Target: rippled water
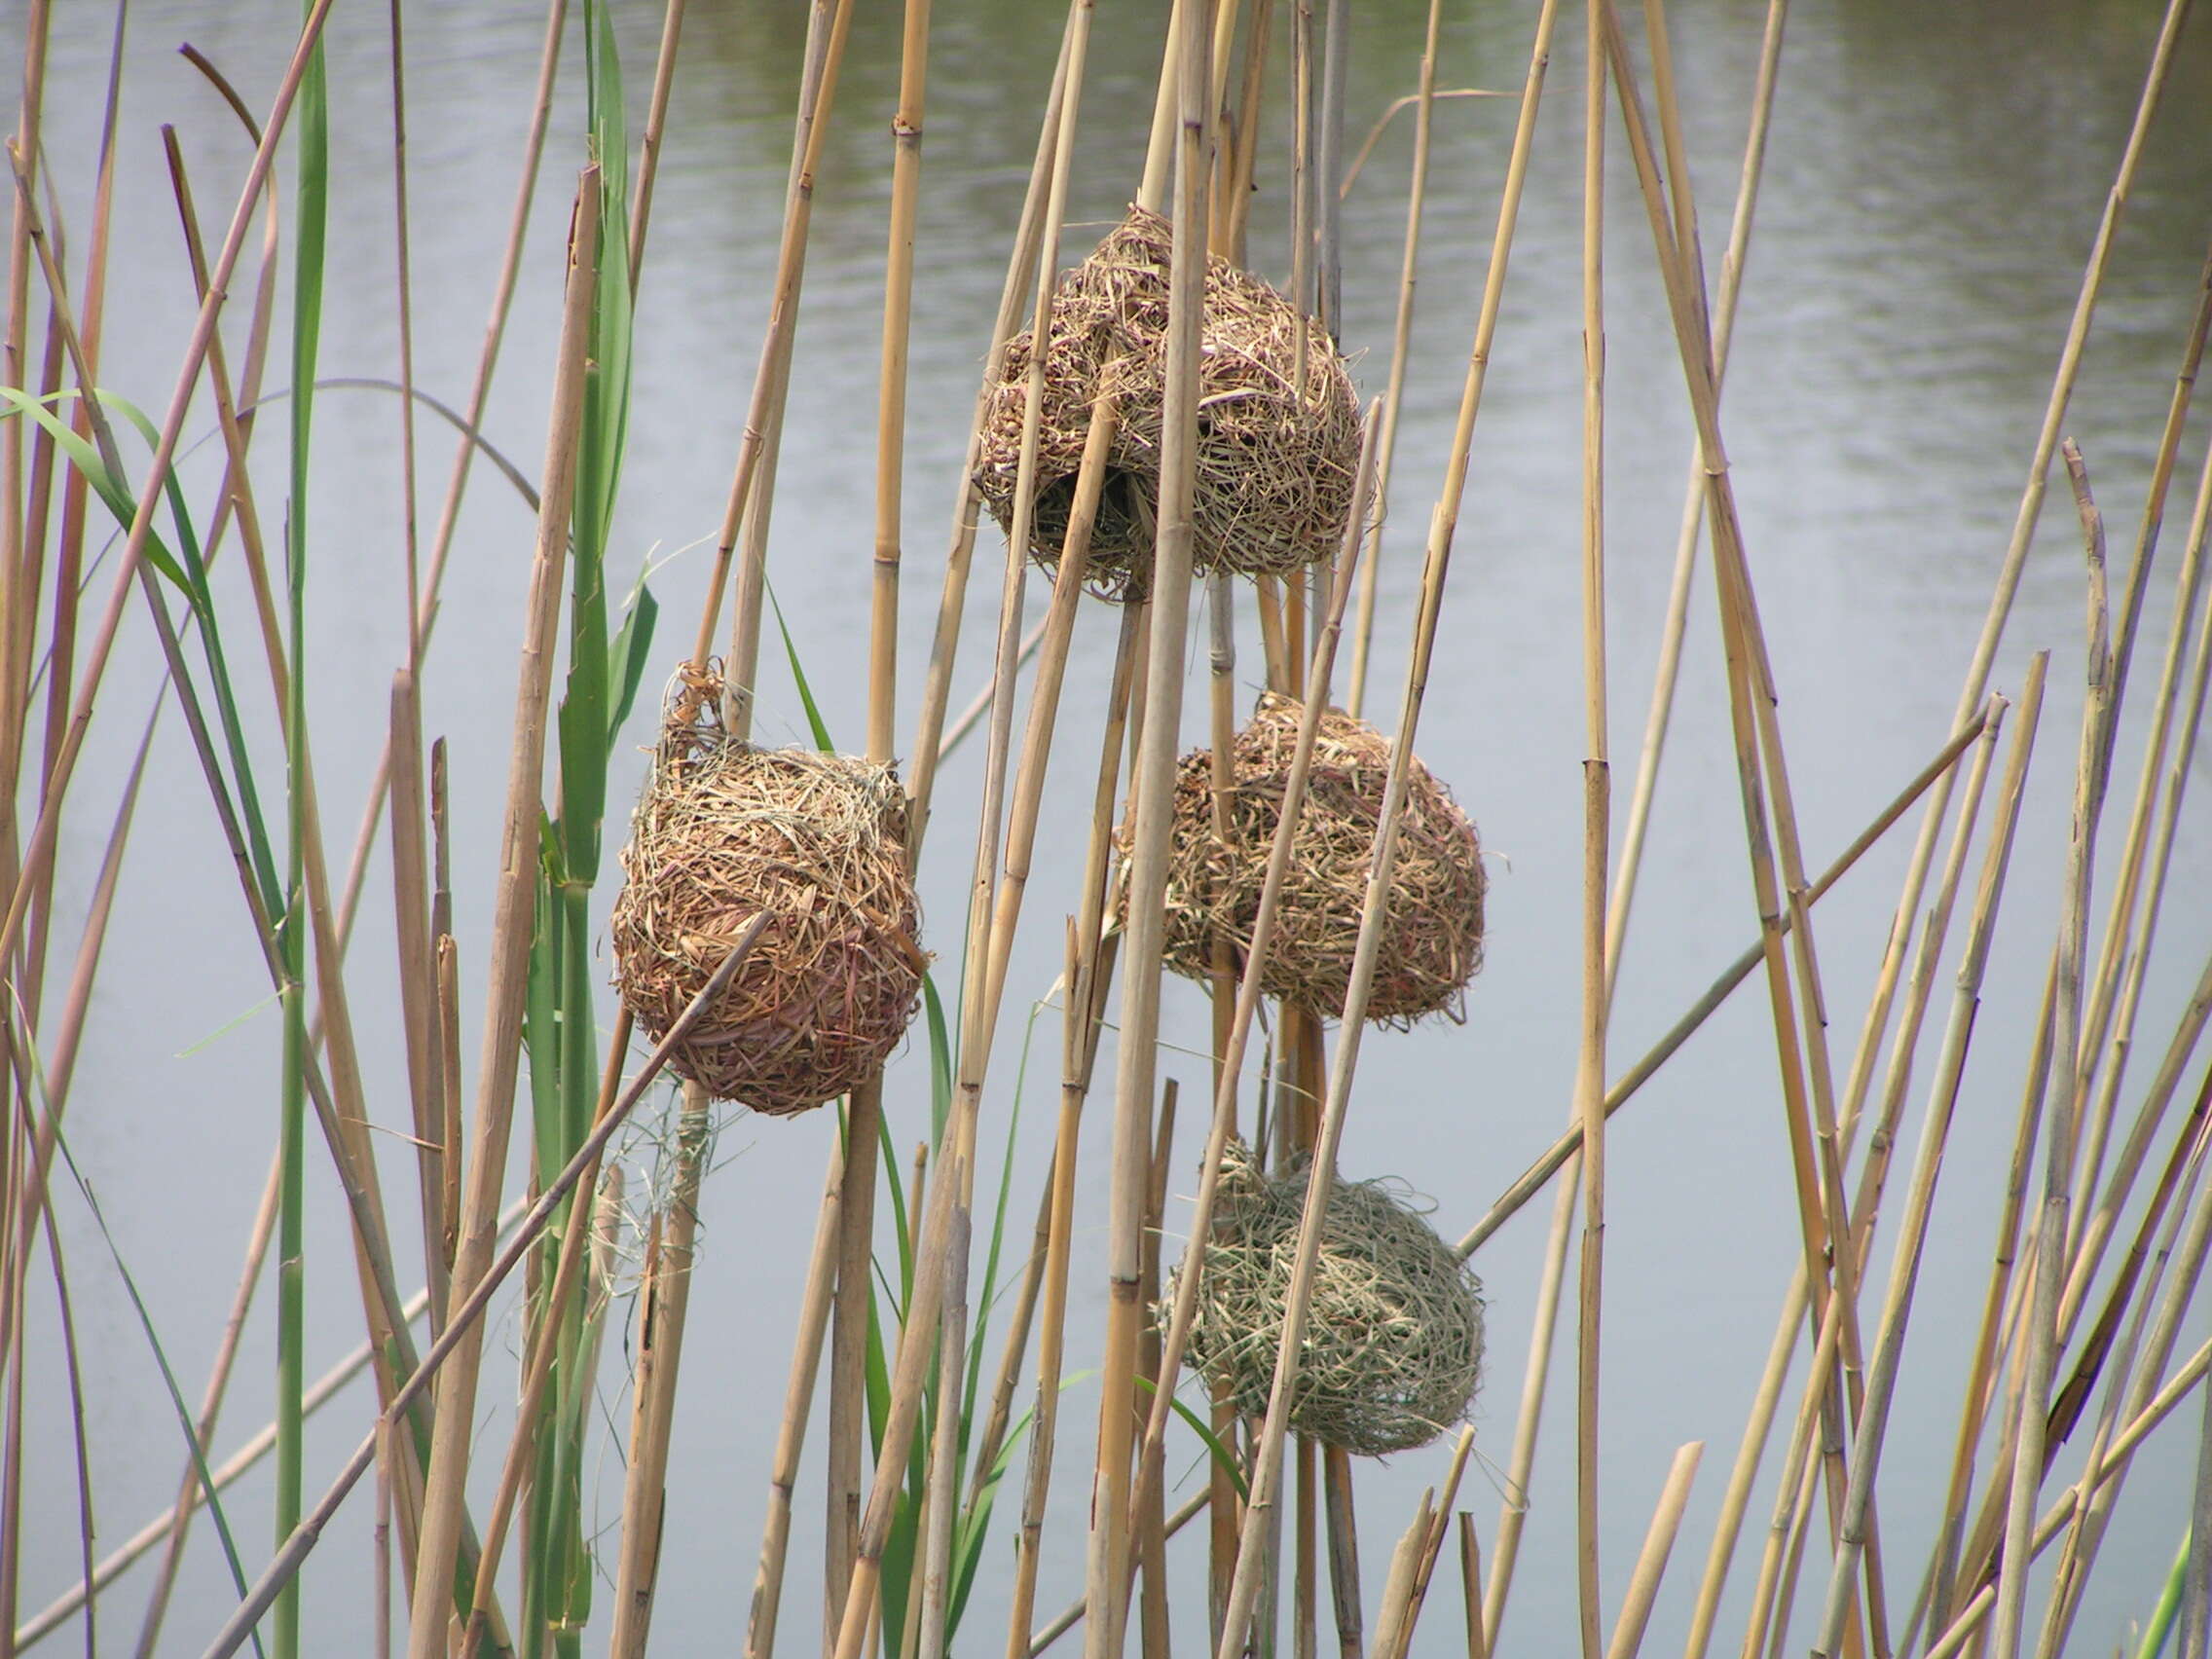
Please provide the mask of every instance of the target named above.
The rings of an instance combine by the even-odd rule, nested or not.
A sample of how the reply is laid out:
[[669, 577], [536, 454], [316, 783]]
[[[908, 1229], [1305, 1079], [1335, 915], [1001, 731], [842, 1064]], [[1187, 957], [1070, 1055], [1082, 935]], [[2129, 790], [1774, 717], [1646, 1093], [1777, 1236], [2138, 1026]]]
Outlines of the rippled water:
[[[1934, 753], [1981, 621], [2097, 217], [2128, 129], [2157, 9], [1805, 0], [1793, 16], [1724, 416], [1810, 859], [1819, 864]], [[1579, 649], [1580, 23], [1563, 19], [1486, 402], [1419, 749], [1479, 821], [1493, 857], [1488, 963], [1463, 1026], [1379, 1039], [1365, 1052], [1343, 1164], [1429, 1194], [1456, 1234], [1567, 1120], [1577, 1027], [1583, 753]], [[163, 728], [77, 1083], [72, 1132], [188, 1395], [205, 1373], [273, 1141], [277, 1028], [204, 795], [181, 733]], [[1674, 1448], [1709, 1443], [1652, 1641], [1677, 1641], [1780, 1297], [1795, 1261], [1770, 1031], [1755, 989], [1732, 1002], [1616, 1122], [1610, 1158], [1604, 1478], [1607, 1605], [1615, 1604]], [[769, 289], [804, 9], [756, 2], [697, 6], [687, 27], [640, 305], [635, 408], [616, 543], [664, 606], [670, 662], [696, 615]], [[2081, 555], [2062, 489], [2036, 543], [1994, 682], [2016, 687], [2032, 650], [2055, 649], [2051, 699], [1880, 1489], [1895, 1597], [1907, 1601], [1946, 1462], [2062, 870], [2081, 661]], [[830, 1123], [737, 1120], [723, 1129], [697, 1266], [657, 1625], [665, 1651], [723, 1651], [739, 1641], [802, 1265]], [[820, 186], [770, 571], [832, 731], [858, 746], [896, 7], [860, 7]], [[1052, 7], [949, 0], [939, 7], [927, 123], [905, 540], [901, 731], [910, 732], [926, 659], [953, 479], [1057, 32]], [[419, 7], [407, 20], [419, 379], [439, 396], [464, 398], [511, 197], [541, 22], [529, 6]], [[2209, 229], [2212, 52], [2188, 41], [2142, 165], [2067, 429], [2080, 438], [2113, 529], [2116, 560], [2131, 539]], [[152, 408], [165, 402], [190, 309], [157, 125], [173, 123], [210, 218], [246, 158], [236, 124], [172, 49], [187, 39], [267, 97], [290, 13], [249, 3], [132, 8], [119, 217], [127, 260], [105, 379]], [[356, 822], [402, 638], [395, 407], [366, 392], [331, 392], [318, 411], [311, 696], [323, 795], [334, 842]], [[1755, 931], [1708, 587], [1701, 577], [1683, 686], [1615, 1013], [1614, 1072], [1671, 1021]], [[1623, 811], [1664, 603], [1690, 436], [1641, 204], [1617, 164], [1607, 209], [1609, 610], [1613, 746]], [[1403, 670], [1419, 539], [1444, 461], [1486, 258], [1514, 105], [1501, 98], [1443, 105], [1379, 620], [1373, 710], [1389, 710]], [[458, 887], [467, 993], [478, 992], [532, 519], [504, 484], [479, 473], [456, 547], [425, 691], [453, 752]], [[392, 372], [387, 78], [381, 6], [331, 18], [337, 215], [324, 365], [334, 375]], [[103, 1536], [113, 1541], [166, 1500], [178, 1456], [159, 1380], [81, 1205], [64, 1203]], [[1025, 1009], [1049, 989], [1111, 650], [1111, 618], [1087, 611], [1074, 651], [1055, 794], [1012, 977], [985, 1134], [1008, 1121]], [[1165, 5], [1102, 8], [1067, 242], [1070, 259], [1120, 213], [1140, 163]], [[1684, 0], [1670, 8], [1709, 256], [1725, 236], [1763, 7]], [[560, 235], [582, 134], [571, 62], [488, 432], [535, 470], [557, 313]], [[1481, 1253], [1491, 1303], [1490, 1379], [1463, 1497], [1490, 1537], [1510, 1447], [1544, 1229], [1540, 1201]], [[1411, 126], [1383, 137], [1345, 209], [1345, 342], [1366, 393], [1386, 377]], [[2154, 1596], [2186, 1520], [2187, 1430], [2139, 1467], [2078, 1634], [2108, 1647]], [[1506, 1636], [1524, 1651], [1572, 1641], [1570, 1372], [1558, 1382]], [[1837, 1048], [1849, 1051], [1894, 903], [1905, 843], [1885, 842], [1822, 908], [1820, 938]], [[65, 855], [64, 901], [80, 906], [154, 679], [152, 642], [136, 631], [111, 678]], [[56, 1376], [32, 1387], [28, 1609], [73, 1577], [73, 1482]], [[2140, 1046], [2155, 1051], [2207, 943], [2212, 853], [2200, 800], [2184, 820]], [[68, 203], [87, 202], [105, 9], [62, 8], [47, 141]], [[1354, 142], [1417, 73], [1421, 17], [1410, 0], [1360, 7], [1347, 98]], [[1439, 84], [1512, 88], [1526, 68], [1532, 6], [1452, 6]], [[402, 1088], [381, 862], [355, 949], [372, 1088], [396, 1124]], [[1093, 1391], [1070, 1394], [1041, 1606], [1079, 1589]], [[313, 1219], [311, 1367], [356, 1341], [340, 1204], [325, 1181]], [[371, 1520], [358, 1499], [309, 1572], [311, 1630], [364, 1630]], [[979, 753], [948, 767], [924, 901], [953, 961]], [[2203, 447], [2186, 443], [2160, 571], [2154, 575], [2115, 812], [2132, 790], [2143, 707], [2172, 608], [2169, 570]], [[1413, 1454], [1360, 1477], [1370, 1593], [1440, 1453]], [[1103, 1304], [1095, 1210], [1079, 1215], [1071, 1367], [1092, 1364]], [[230, 1591], [203, 1530], [167, 1646], [190, 1653]], [[223, 1447], [267, 1418], [272, 1329], [262, 1307], [249, 1329]], [[787, 1647], [811, 1640], [819, 1478], [810, 1468], [786, 1604]], [[1286, 139], [1264, 162], [1253, 258], [1285, 269]], [[994, 1541], [961, 1647], [1000, 1641], [1009, 1546]], [[1015, 1155], [1014, 1227], [1022, 1234], [1048, 1152], [1036, 1087]], [[310, 1432], [310, 1487], [350, 1449], [365, 1398], [349, 1393]], [[250, 1566], [264, 1545], [267, 1482], [248, 1481], [233, 1508]], [[894, 1073], [896, 1137], [922, 1132], [923, 1067]], [[655, 8], [624, 8], [622, 30], [639, 105]], [[804, 717], [772, 662], [763, 729], [797, 736]], [[971, 608], [956, 706], [979, 682], [986, 598]], [[1168, 1039], [1202, 1045], [1195, 992], [1170, 987]], [[1446, 1651], [1457, 1591], [1440, 1586], [1421, 1651]], [[620, 1506], [617, 1455], [586, 1473], [602, 1513]], [[425, 427], [425, 524], [449, 454]], [[1050, 1076], [1057, 1020], [1040, 1018], [1033, 1079]], [[106, 1638], [134, 1623], [139, 1580], [116, 1601]]]

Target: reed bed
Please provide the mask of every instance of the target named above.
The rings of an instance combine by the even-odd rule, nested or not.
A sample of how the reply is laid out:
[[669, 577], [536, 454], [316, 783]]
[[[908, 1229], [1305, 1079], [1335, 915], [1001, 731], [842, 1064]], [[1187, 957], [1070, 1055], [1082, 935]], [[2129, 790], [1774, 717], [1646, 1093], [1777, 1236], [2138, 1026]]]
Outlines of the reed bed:
[[[748, 1659], [817, 1644], [836, 1659], [1042, 1653], [1990, 1659], [2104, 1649], [2118, 1602], [2144, 1624], [2138, 1652], [2205, 1652], [2212, 1618], [2212, 1346], [2195, 1297], [2212, 1251], [2199, 744], [2212, 669], [2211, 259], [2183, 270], [2123, 238], [2202, 67], [2183, 0], [2130, 25], [2144, 61], [1954, 711], [1914, 732], [1898, 778], [1802, 735], [1819, 692], [1796, 670], [1795, 609], [1763, 604], [1795, 552], [1720, 389], [1789, 112], [1788, 0], [1762, 21], [1540, 0], [1485, 18], [1510, 29], [1520, 84], [1454, 86], [1459, 49], [1442, 5], [1179, 0], [1117, 23], [1157, 55], [1157, 78], [1106, 75], [1090, 1], [1018, 13], [1051, 73], [986, 89], [1038, 123], [1025, 190], [1003, 248], [958, 246], [931, 220], [944, 70], [932, 0], [808, 0], [802, 42], [756, 56], [796, 91], [780, 200], [713, 196], [763, 250], [744, 369], [673, 387], [640, 369], [700, 334], [658, 282], [698, 195], [660, 193], [702, 93], [685, 0], [626, 22], [605, 0], [548, 0], [486, 328], [473, 361], [425, 350], [420, 40], [427, 18], [395, 0], [377, 31], [310, 0], [289, 42], [198, 48], [177, 71], [217, 94], [226, 157], [163, 128], [160, 225], [138, 222], [131, 146], [158, 127], [118, 9], [96, 54], [80, 16], [23, 7], [6, 315], [0, 323], [0, 1659], [63, 1641], [95, 1653], [626, 1658], [744, 1628]], [[166, 1028], [102, 990], [105, 959], [160, 907], [146, 881], [148, 778], [184, 776], [159, 818], [212, 826], [206, 885], [273, 1006], [249, 1099], [268, 1132], [234, 1183], [260, 1198], [216, 1330], [181, 1330], [141, 1252], [150, 1220], [180, 1255], [204, 1197], [181, 1176], [125, 1216], [102, 1192], [132, 1135], [103, 1065]], [[1540, 441], [1561, 458], [1558, 536], [1493, 522], [1480, 439], [1510, 301], [1573, 314], [1578, 416]], [[1456, 780], [1488, 823], [1551, 791], [1537, 916], [1417, 753], [1521, 717], [1465, 697], [1476, 655], [1521, 650], [1562, 708], [1580, 703], [1541, 776]], [[327, 638], [357, 592], [336, 394], [373, 388], [399, 484], [368, 535], [395, 649], [361, 753], [337, 753]], [[872, 468], [786, 430], [816, 390], [816, 218], [883, 250]], [[1747, 948], [1698, 961], [1676, 894], [1672, 930], [1637, 913], [1665, 880], [1677, 705], [1700, 674], [1725, 830], [1698, 866]], [[452, 571], [498, 565], [466, 486], [488, 455], [526, 500], [510, 720], [456, 689], [453, 660], [503, 635], [437, 628]], [[1693, 451], [1662, 601], [1613, 461], [1647, 412], [1623, 410], [1606, 331], [1669, 364]], [[1741, 1329], [1711, 1346], [1693, 1398], [1668, 1398], [1634, 1287], [1667, 1281], [1683, 1327], [1715, 1287], [1683, 1281], [1715, 1211], [1741, 1209], [1730, 1307], [1778, 1300], [1764, 1363], [1729, 1372]], [[642, 411], [711, 406], [727, 490], [682, 503], [688, 565], [647, 559], [623, 485]], [[142, 1367], [174, 1422], [176, 1479], [143, 1527], [117, 1515], [111, 1373]], [[1677, 1058], [1747, 981], [1727, 1154], [1674, 1147]], [[2123, 273], [2138, 333], [2157, 319], [2156, 430], [2112, 429], [2091, 327]], [[110, 334], [182, 232], [158, 419], [119, 390]], [[341, 377], [360, 350], [338, 318], [370, 205], [389, 199], [391, 361]], [[964, 380], [948, 418], [933, 260], [1006, 256], [989, 329], [961, 342]], [[1488, 1000], [1554, 974], [1543, 1091], [1493, 1087], [1508, 1037]], [[1740, 105], [1730, 229], [1709, 270], [1692, 163]], [[520, 469], [494, 376], [505, 357], [544, 371], [541, 459]], [[840, 479], [873, 485], [866, 571], [845, 548], [798, 544]], [[1624, 796], [1615, 800], [1620, 662], [1656, 666]], [[1515, 243], [1540, 222], [1579, 291], [1516, 287]], [[2029, 572], [2081, 597], [2079, 625], [2021, 639]], [[1501, 571], [1570, 571], [1579, 602], [1507, 611]], [[1433, 245], [1443, 191], [1493, 226], [1482, 262]], [[866, 672], [812, 587], [845, 558]], [[375, 176], [333, 141], [375, 87]], [[699, 1520], [702, 1487], [747, 1494], [734, 1543]], [[342, 864], [317, 780], [363, 805]], [[1422, 1056], [1417, 1088], [1378, 1082], [1372, 1043]], [[312, 1382], [334, 1308], [366, 1340]], [[459, 429], [434, 520], [431, 409]], [[943, 541], [916, 545], [910, 506], [953, 500]], [[977, 543], [1002, 558], [996, 609], [971, 593]], [[1461, 123], [1492, 122], [1481, 165], [1448, 165]], [[1523, 1175], [1424, 1151], [1493, 1143]], [[764, 1466], [732, 1470], [717, 1432], [738, 1424]], [[1885, 718], [1886, 688], [1853, 674], [1854, 710]], [[1361, 287], [1386, 225], [1395, 284]], [[1842, 817], [1858, 831], [1825, 867], [1810, 857]], [[1421, 1147], [1421, 1166], [1366, 1166], [1378, 1147]]]

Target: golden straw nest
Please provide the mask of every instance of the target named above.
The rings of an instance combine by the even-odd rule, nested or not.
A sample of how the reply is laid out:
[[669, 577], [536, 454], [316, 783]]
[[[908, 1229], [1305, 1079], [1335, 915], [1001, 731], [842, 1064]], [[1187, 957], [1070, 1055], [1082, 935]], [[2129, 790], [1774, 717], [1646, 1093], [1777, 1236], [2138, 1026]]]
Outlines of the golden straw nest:
[[[1248, 574], [1290, 572], [1336, 554], [1351, 506], [1361, 431], [1356, 396], [1334, 343], [1271, 286], [1209, 255], [1204, 281], [1194, 549], [1196, 572], [1221, 568]], [[1094, 399], [1113, 393], [1119, 417], [1086, 571], [1088, 585], [1109, 598], [1142, 598], [1148, 587], [1159, 494], [1169, 290], [1170, 226], [1158, 214], [1136, 208], [1056, 289], [1050, 313], [1030, 554], [1050, 571], [1060, 557]], [[1033, 340], [1027, 329], [1011, 340], [983, 417], [976, 483], [1003, 530], [1012, 534]]]
[[[1323, 1221], [1312, 1294], [1289, 1401], [1289, 1426], [1329, 1446], [1369, 1456], [1426, 1445], [1464, 1417], [1479, 1384], [1485, 1342], [1480, 1281], [1422, 1218], [1383, 1182], [1334, 1181]], [[1272, 1390], [1308, 1177], [1303, 1165], [1272, 1178], [1259, 1169], [1244, 1145], [1232, 1141], [1225, 1153], [1187, 1352], [1215, 1395], [1248, 1417], [1264, 1417]], [[1174, 1298], [1171, 1287], [1155, 1313], [1163, 1322]]]
[[621, 996], [645, 1030], [659, 1040], [705, 984], [748, 924], [763, 909], [774, 915], [730, 984], [695, 1024], [670, 1064], [714, 1096], [774, 1115], [795, 1114], [838, 1097], [874, 1075], [903, 1038], [915, 1009], [927, 958], [918, 945], [919, 912], [904, 860], [905, 795], [891, 767], [797, 748], [759, 748], [727, 736], [720, 725], [720, 679], [687, 672], [670, 710], [622, 860], [627, 880], [608, 923]]
[[[1331, 708], [1321, 716], [1308, 787], [1261, 983], [1266, 994], [1332, 1018], [1344, 1014], [1392, 746], [1376, 728]], [[1165, 956], [1169, 966], [1192, 978], [1210, 977], [1216, 941], [1229, 945], [1231, 969], [1240, 973], [1256, 923], [1268, 862], [1295, 752], [1302, 708], [1297, 701], [1263, 691], [1255, 717], [1234, 740], [1227, 840], [1216, 833], [1212, 753], [1196, 751], [1178, 761], [1166, 890]], [[1462, 990], [1482, 965], [1486, 880], [1476, 830], [1446, 789], [1416, 757], [1412, 764], [1367, 1019], [1401, 1029], [1433, 1013], [1463, 1019]]]

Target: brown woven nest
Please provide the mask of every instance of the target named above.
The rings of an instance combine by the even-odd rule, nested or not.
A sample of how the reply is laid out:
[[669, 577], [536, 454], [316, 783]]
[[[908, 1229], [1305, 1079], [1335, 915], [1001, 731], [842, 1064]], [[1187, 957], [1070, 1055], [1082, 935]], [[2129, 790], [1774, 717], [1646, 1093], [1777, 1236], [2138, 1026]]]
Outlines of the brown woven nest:
[[[1484, 1334], [1481, 1283], [1425, 1221], [1384, 1183], [1332, 1183], [1297, 1375], [1290, 1389], [1289, 1423], [1293, 1430], [1352, 1454], [1374, 1456], [1421, 1447], [1464, 1418], [1480, 1381]], [[1225, 1155], [1187, 1352], [1215, 1394], [1248, 1416], [1263, 1417], [1269, 1404], [1308, 1176], [1302, 1167], [1272, 1178], [1258, 1169], [1244, 1145], [1232, 1141]], [[1162, 1319], [1173, 1299], [1171, 1289], [1156, 1313]]]
[[[1290, 572], [1336, 554], [1350, 510], [1361, 435], [1357, 399], [1334, 344], [1317, 323], [1305, 326], [1303, 375], [1299, 373], [1300, 320], [1292, 305], [1268, 284], [1210, 255], [1205, 273], [1193, 562], [1199, 574], [1217, 568], [1252, 574]], [[1051, 312], [1030, 554], [1048, 570], [1057, 566], [1094, 399], [1113, 393], [1119, 417], [1087, 568], [1088, 585], [1111, 598], [1141, 598], [1148, 588], [1159, 491], [1169, 285], [1170, 226], [1161, 216], [1136, 208], [1056, 289]], [[1026, 329], [1008, 344], [1000, 379], [984, 412], [976, 484], [1004, 530], [1011, 535], [1033, 339]]]
[[901, 1041], [915, 1009], [926, 959], [918, 944], [919, 911], [904, 861], [905, 796], [891, 767], [806, 750], [758, 748], [725, 735], [719, 720], [719, 680], [691, 674], [673, 703], [622, 859], [627, 879], [609, 922], [619, 991], [640, 1024], [657, 1041], [699, 992], [750, 921], [764, 909], [774, 914], [734, 979], [695, 1024], [670, 1064], [714, 1096], [776, 1115], [798, 1113], [837, 1097], [872, 1077]]
[[[1335, 1018], [1344, 1012], [1391, 753], [1390, 741], [1362, 721], [1332, 708], [1323, 714], [1272, 940], [1261, 976], [1263, 991], [1287, 1003]], [[1302, 713], [1299, 702], [1263, 691], [1255, 717], [1235, 738], [1226, 842], [1216, 834], [1211, 751], [1187, 754], [1178, 763], [1166, 897], [1167, 964], [1193, 978], [1210, 977], [1215, 941], [1226, 940], [1239, 972], [1253, 932]], [[1486, 881], [1476, 830], [1450, 793], [1417, 758], [1411, 768], [1382, 939], [1366, 1012], [1368, 1020], [1402, 1028], [1429, 1014], [1463, 1019], [1463, 988], [1482, 965]]]

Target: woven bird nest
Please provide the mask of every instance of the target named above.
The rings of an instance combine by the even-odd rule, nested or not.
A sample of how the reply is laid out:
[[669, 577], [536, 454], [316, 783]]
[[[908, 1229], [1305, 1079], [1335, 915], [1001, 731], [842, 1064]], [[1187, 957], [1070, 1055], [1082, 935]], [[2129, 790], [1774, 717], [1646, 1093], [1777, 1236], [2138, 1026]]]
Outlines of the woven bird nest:
[[[1360, 438], [1358, 402], [1333, 342], [1271, 286], [1209, 255], [1201, 330], [1194, 560], [1198, 574], [1219, 568], [1250, 574], [1290, 572], [1336, 554], [1351, 508]], [[1119, 415], [1086, 570], [1089, 586], [1110, 598], [1142, 598], [1148, 587], [1159, 496], [1169, 290], [1170, 226], [1161, 216], [1136, 208], [1058, 287], [1050, 313], [1030, 554], [1050, 571], [1060, 557], [1094, 399], [1111, 392]], [[984, 411], [976, 483], [1003, 529], [1012, 534], [1033, 338], [1026, 329], [1008, 343], [1000, 379]]]
[[[1344, 1014], [1391, 752], [1391, 742], [1364, 722], [1332, 708], [1321, 717], [1303, 813], [1296, 828], [1273, 937], [1261, 976], [1262, 990], [1283, 1002], [1335, 1018]], [[1165, 954], [1169, 966], [1194, 978], [1210, 977], [1216, 940], [1227, 941], [1239, 972], [1251, 940], [1302, 715], [1299, 702], [1264, 691], [1255, 716], [1235, 740], [1226, 841], [1216, 834], [1211, 751], [1188, 754], [1178, 762], [1166, 894]], [[1476, 830], [1443, 785], [1416, 758], [1411, 767], [1382, 940], [1365, 1017], [1399, 1029], [1431, 1013], [1463, 1019], [1462, 989], [1481, 967], [1486, 881]]]
[[[1333, 1182], [1289, 1412], [1290, 1427], [1329, 1446], [1368, 1456], [1425, 1445], [1464, 1417], [1479, 1383], [1485, 1338], [1480, 1281], [1420, 1216], [1380, 1181]], [[1261, 1417], [1268, 1410], [1308, 1177], [1303, 1167], [1274, 1178], [1259, 1170], [1243, 1144], [1232, 1142], [1225, 1155], [1187, 1352], [1215, 1394], [1246, 1416]], [[1163, 1320], [1174, 1297], [1171, 1288], [1155, 1314]]]
[[904, 863], [905, 796], [891, 767], [805, 750], [757, 748], [723, 733], [719, 678], [688, 674], [664, 729], [622, 860], [627, 879], [609, 922], [620, 994], [640, 1023], [656, 1041], [670, 1028], [759, 911], [774, 913], [743, 966], [671, 1058], [673, 1069], [719, 1098], [776, 1115], [795, 1114], [838, 1097], [873, 1076], [903, 1036], [914, 1011], [927, 959], [918, 945], [919, 909]]

